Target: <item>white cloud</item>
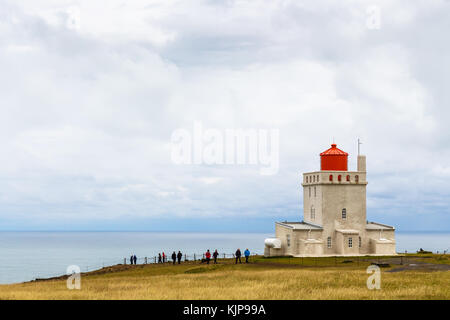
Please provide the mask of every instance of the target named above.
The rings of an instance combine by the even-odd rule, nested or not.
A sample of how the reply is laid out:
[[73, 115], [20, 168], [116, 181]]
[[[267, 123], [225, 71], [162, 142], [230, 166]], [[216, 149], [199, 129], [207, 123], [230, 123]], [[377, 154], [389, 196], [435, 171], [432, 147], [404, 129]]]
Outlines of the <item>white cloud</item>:
[[[450, 95], [446, 88], [449, 59], [445, 54], [450, 46], [437, 32], [448, 29], [449, 1], [434, 2], [380, 1], [373, 3], [348, 2], [246, 1], [110, 1], [106, 2], [41, 0], [32, 2], [20, 0], [0, 4], [0, 86], [1, 90], [0, 123], [1, 162], [0, 171], [0, 204], [5, 216], [14, 211], [34, 217], [77, 219], [95, 217], [208, 216], [272, 216], [276, 219], [300, 214], [299, 172], [318, 169], [318, 153], [327, 148], [332, 138], [350, 154], [354, 165], [357, 136], [363, 139], [363, 150], [368, 156], [369, 180], [369, 210], [381, 210], [385, 206], [406, 210], [433, 211], [433, 203], [448, 203], [448, 188], [442, 187], [438, 199], [427, 196], [423, 191], [442, 184], [441, 175], [447, 172], [449, 151], [442, 146], [450, 141], [448, 129]], [[280, 130], [280, 173], [273, 177], [260, 177], [256, 166], [176, 166], [170, 162], [170, 136], [177, 127], [191, 130], [194, 120], [220, 130], [228, 128], [276, 128]], [[366, 29], [366, 9], [368, 5], [380, 5], [382, 17], [381, 30]], [[407, 176], [422, 182], [413, 185]]]

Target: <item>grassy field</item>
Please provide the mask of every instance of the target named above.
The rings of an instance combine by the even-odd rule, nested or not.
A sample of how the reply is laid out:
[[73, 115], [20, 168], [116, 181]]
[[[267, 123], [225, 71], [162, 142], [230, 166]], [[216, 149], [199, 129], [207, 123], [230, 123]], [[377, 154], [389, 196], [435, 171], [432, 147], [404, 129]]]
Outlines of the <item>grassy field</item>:
[[[349, 258], [337, 260], [330, 258], [313, 259], [309, 258], [273, 258], [253, 257], [250, 264], [235, 265], [232, 260], [221, 260], [218, 265], [205, 265], [198, 262], [189, 262], [173, 266], [169, 264], [161, 265], [114, 266], [81, 275], [81, 290], [67, 290], [65, 278], [10, 285], [0, 285], [0, 299], [450, 299], [450, 272], [445, 270], [450, 263], [448, 256], [428, 255], [419, 257], [410, 255], [407, 261], [402, 261], [403, 265], [392, 265], [381, 270], [381, 290], [368, 290], [366, 284], [368, 276], [366, 269], [371, 262], [394, 262], [388, 258], [376, 259], [363, 259]], [[400, 270], [409, 264], [413, 267], [418, 265], [422, 268], [416, 270]], [[432, 269], [431, 266], [445, 267], [440, 269]]]

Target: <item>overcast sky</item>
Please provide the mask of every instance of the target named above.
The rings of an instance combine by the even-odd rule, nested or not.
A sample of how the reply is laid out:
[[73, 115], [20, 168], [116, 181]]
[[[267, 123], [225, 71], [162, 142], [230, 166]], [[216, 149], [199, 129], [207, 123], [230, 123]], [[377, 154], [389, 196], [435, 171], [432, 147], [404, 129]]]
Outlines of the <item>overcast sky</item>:
[[[367, 213], [369, 220], [394, 225], [399, 230], [450, 230], [450, 92], [449, 88], [450, 60], [450, 1], [213, 1], [182, 1], [2, 0], [0, 9], [0, 230], [175, 230], [274, 231], [273, 221], [302, 219], [301, 173], [319, 169], [319, 153], [327, 149], [333, 140], [350, 155], [349, 169], [356, 170], [357, 137], [362, 140], [361, 152], [367, 155], [368, 187]], [[230, 128], [279, 129], [279, 172], [272, 176], [261, 175], [256, 165], [176, 165], [171, 160], [171, 135], [178, 128], [192, 129], [195, 121], [219, 130]], [[380, 28], [370, 27], [371, 5], [380, 11]]]

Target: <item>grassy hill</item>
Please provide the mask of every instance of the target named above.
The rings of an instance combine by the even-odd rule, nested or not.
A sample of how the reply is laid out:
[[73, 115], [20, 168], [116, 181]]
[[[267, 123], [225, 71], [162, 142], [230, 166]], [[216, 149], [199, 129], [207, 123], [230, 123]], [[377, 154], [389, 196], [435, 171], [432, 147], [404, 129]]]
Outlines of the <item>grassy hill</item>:
[[[233, 260], [223, 259], [216, 265], [208, 265], [198, 262], [185, 262], [180, 265], [165, 264], [161, 265], [118, 265], [83, 274], [81, 278], [81, 290], [68, 290], [66, 286], [66, 277], [35, 281], [26, 283], [0, 286], [0, 299], [450, 299], [450, 258], [448, 256], [430, 255], [410, 255], [406, 258], [338, 258], [273, 258], [253, 257], [250, 264], [234, 264]], [[391, 266], [381, 269], [381, 290], [368, 290], [366, 284], [368, 276], [366, 269], [372, 262], [389, 264]]]

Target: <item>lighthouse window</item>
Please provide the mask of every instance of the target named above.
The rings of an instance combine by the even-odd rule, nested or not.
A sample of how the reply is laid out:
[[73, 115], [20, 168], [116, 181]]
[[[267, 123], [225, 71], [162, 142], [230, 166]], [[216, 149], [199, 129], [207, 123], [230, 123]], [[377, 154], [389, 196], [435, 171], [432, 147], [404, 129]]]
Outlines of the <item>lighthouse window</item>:
[[306, 179], [305, 177], [306, 180], [306, 183], [308, 183], [308, 177], [306, 175]]
[[332, 241], [331, 237], [328, 237], [327, 240], [327, 247], [330, 248], [332, 247]]
[[290, 247], [290, 236], [288, 233], [286, 236], [287, 244], [287, 246]]
[[314, 197], [316, 197], [316, 186], [314, 186]]
[[333, 181], [333, 175], [330, 175], [329, 177], [329, 181]]
[[347, 175], [346, 177], [346, 181], [348, 181], [349, 183], [350, 179], [350, 175]]
[[362, 240], [360, 236], [359, 238], [359, 248], [361, 248], [362, 242]]
[[338, 175], [338, 181], [340, 182], [342, 177], [340, 176], [342, 175]]
[[355, 182], [358, 183], [359, 181], [359, 177], [357, 174], [355, 177]]
[[312, 205], [310, 210], [311, 220], [315, 220], [315, 209]]
[[319, 182], [319, 175], [317, 175], [317, 182]]
[[343, 208], [342, 211], [342, 219], [346, 219], [346, 208]]
[[352, 237], [349, 237], [348, 240], [348, 247], [351, 248], [352, 248]]
[[310, 198], [311, 196], [311, 187], [308, 187], [309, 195]]

